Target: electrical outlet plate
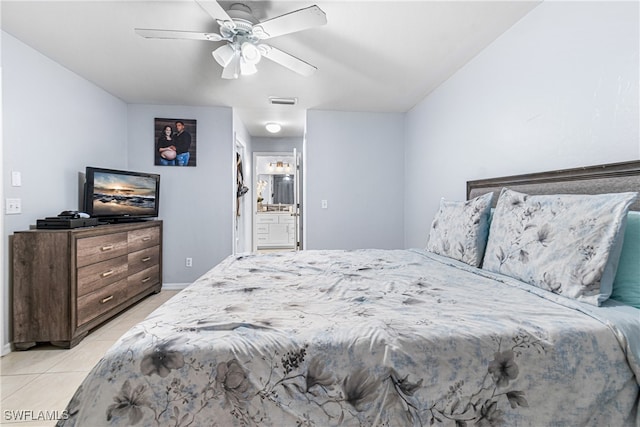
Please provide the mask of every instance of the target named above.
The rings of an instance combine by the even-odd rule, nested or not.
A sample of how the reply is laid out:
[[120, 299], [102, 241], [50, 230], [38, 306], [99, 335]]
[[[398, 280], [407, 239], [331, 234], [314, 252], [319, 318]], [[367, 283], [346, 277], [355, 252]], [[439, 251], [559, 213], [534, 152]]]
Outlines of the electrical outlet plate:
[[187, 257], [185, 261], [185, 266], [188, 267], [192, 267], [192, 258], [188, 257]]
[[8, 214], [20, 214], [21, 212], [21, 199], [17, 198], [7, 198], [6, 200], [5, 209], [5, 213]]

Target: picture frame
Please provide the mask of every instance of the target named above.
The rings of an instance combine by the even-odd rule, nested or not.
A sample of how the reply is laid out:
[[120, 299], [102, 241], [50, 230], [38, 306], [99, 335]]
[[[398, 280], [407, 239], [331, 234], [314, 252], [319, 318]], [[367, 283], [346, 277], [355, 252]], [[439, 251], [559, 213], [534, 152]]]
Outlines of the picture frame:
[[195, 167], [197, 162], [197, 124], [195, 119], [165, 118], [154, 118], [154, 164], [157, 166], [188, 166]]

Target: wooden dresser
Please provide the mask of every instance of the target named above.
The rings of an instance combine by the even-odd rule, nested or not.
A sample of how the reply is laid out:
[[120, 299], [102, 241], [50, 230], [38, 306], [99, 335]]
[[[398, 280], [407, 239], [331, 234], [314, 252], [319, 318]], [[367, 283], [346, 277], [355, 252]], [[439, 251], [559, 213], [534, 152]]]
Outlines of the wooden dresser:
[[162, 220], [104, 225], [66, 230], [34, 230], [15, 232], [12, 239], [13, 255], [13, 286], [12, 290], [13, 308], [13, 334], [12, 341], [17, 349], [23, 350], [33, 346], [38, 342], [49, 342], [60, 347], [71, 348], [84, 338], [90, 330], [151, 293], [159, 293], [162, 283]]

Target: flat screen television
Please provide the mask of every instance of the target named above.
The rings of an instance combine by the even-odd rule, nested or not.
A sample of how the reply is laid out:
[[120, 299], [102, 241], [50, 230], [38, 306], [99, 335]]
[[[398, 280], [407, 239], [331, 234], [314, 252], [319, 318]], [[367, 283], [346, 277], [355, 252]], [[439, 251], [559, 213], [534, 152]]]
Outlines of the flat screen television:
[[160, 175], [148, 173], [90, 167], [86, 167], [83, 211], [93, 217], [108, 222], [119, 222], [145, 220], [157, 217], [159, 212]]

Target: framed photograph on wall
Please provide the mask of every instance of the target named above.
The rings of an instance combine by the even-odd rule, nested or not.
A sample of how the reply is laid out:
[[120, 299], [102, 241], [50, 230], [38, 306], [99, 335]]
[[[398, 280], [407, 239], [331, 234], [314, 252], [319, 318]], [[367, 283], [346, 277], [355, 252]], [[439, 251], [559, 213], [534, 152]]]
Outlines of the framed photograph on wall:
[[155, 165], [160, 166], [196, 166], [196, 157], [197, 135], [196, 120], [190, 119], [181, 119], [155, 118], [154, 127], [154, 149]]

